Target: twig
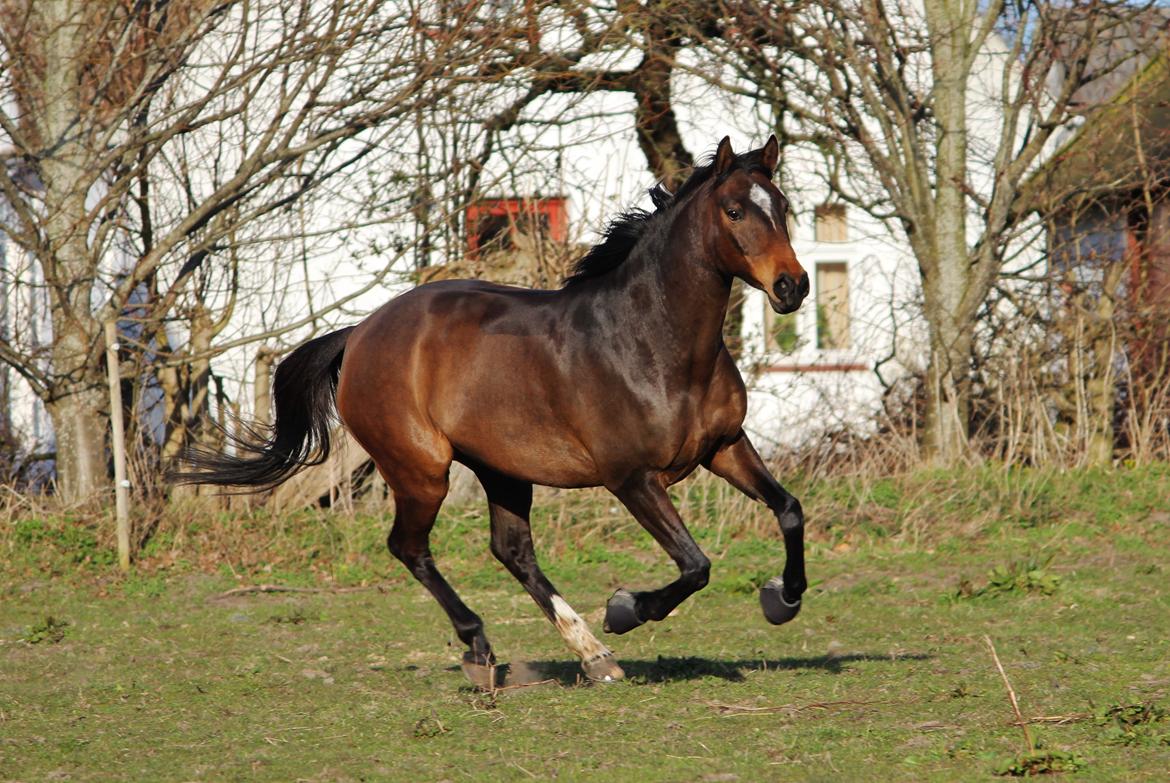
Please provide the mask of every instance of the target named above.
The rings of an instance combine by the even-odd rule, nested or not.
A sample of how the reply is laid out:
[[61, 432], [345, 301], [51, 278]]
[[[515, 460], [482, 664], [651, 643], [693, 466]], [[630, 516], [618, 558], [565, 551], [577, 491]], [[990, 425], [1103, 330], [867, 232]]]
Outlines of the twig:
[[756, 707], [744, 705], [724, 704], [716, 702], [707, 702], [710, 706], [725, 716], [782, 713], [797, 713], [809, 710], [826, 710], [868, 705], [876, 703], [872, 701], [847, 701], [820, 702], [803, 705], [790, 704], [775, 706]]
[[1050, 716], [1035, 716], [1029, 719], [1027, 723], [1040, 724], [1045, 724], [1064, 725], [1091, 719], [1094, 716], [1090, 713], [1073, 713], [1075, 714]]
[[493, 689], [492, 693], [538, 686], [548, 684], [554, 684], [560, 686], [561, 684], [558, 679], [552, 678], [535, 681], [501, 685]]
[[537, 779], [537, 776], [522, 766], [517, 763], [513, 761], [507, 762], [533, 779]]
[[286, 586], [269, 584], [262, 584], [258, 585], [250, 585], [232, 589], [211, 597], [211, 600], [220, 600], [236, 596], [260, 593], [332, 593], [336, 594], [358, 592], [370, 590], [381, 590], [385, 588], [386, 584], [346, 587], [328, 587], [322, 588]]
[[1008, 694], [1010, 702], [1017, 719], [1017, 723], [1022, 730], [1029, 754], [1035, 754], [1035, 746], [1027, 724], [1020, 710], [1017, 698], [998, 656], [995, 648], [989, 636], [985, 635], [984, 639], [991, 653], [994, 662], [1001, 676]]

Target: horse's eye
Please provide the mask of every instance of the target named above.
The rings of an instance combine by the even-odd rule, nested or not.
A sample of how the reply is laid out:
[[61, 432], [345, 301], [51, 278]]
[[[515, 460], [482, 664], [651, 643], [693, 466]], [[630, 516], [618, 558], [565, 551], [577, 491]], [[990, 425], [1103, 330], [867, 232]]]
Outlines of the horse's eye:
[[738, 209], [734, 208], [728, 208], [726, 211], [727, 216], [733, 221], [738, 221], [742, 219], [743, 215]]

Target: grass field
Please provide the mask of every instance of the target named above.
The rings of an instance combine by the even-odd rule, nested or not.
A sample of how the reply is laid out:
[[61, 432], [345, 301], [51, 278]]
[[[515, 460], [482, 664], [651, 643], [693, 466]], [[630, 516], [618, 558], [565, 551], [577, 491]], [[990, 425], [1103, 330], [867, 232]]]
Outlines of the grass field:
[[[665, 621], [607, 639], [629, 679], [607, 686], [579, 684], [577, 666], [531, 601], [489, 555], [482, 509], [446, 513], [434, 537], [441, 566], [480, 615], [502, 660], [530, 661], [553, 682], [487, 694], [468, 689], [458, 668], [460, 650], [438, 605], [381, 551], [384, 517], [308, 514], [288, 519], [210, 517], [163, 524], [130, 578], [110, 574], [103, 520], [13, 513], [0, 539], [0, 780], [345, 780], [852, 781], [992, 779], [996, 773], [1048, 772], [1091, 781], [1165, 780], [1170, 769], [1170, 560], [1170, 471], [1159, 469], [1076, 475], [986, 472], [973, 476], [925, 475], [874, 483], [822, 482], [800, 488], [808, 501], [810, 594], [798, 619], [775, 629], [761, 617], [754, 587], [782, 567], [782, 545], [761, 516], [700, 481], [679, 498], [714, 565], [712, 583]], [[616, 586], [653, 587], [674, 577], [667, 559], [598, 493], [543, 498], [536, 528], [547, 573], [599, 633], [605, 600]], [[1026, 744], [984, 636], [991, 638], [1037, 747], [1031, 760], [1020, 758]], [[260, 582], [301, 587], [314, 592], [221, 594]]]

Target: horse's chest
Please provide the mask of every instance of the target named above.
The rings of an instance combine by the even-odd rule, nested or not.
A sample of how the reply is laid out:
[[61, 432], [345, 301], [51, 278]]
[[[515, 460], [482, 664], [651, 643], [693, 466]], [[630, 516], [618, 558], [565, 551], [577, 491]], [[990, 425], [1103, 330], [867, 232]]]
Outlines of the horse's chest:
[[742, 382], [729, 356], [719, 356], [711, 372], [700, 378], [686, 372], [667, 373], [660, 377], [648, 377], [638, 384], [616, 384], [620, 390], [607, 396], [605, 400], [588, 406], [588, 416], [597, 424], [589, 430], [597, 435], [587, 447], [604, 476], [611, 467], [620, 476], [631, 470], [656, 470], [675, 480], [688, 474], [722, 444], [732, 439], [740, 430], [746, 409], [746, 396]]
[[669, 452], [662, 455], [666, 460], [665, 470], [670, 474], [677, 474], [680, 478], [690, 473], [719, 446], [733, 438], [741, 429], [746, 407], [737, 398], [733, 390], [718, 389], [702, 398], [702, 404], [678, 413], [671, 429], [675, 437], [663, 439], [670, 444]]

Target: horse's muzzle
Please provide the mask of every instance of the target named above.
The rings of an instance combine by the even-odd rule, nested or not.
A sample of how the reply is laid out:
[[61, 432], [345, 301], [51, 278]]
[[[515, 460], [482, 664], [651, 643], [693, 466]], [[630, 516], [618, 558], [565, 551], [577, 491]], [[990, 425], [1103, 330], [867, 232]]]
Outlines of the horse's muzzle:
[[810, 290], [809, 278], [806, 272], [802, 272], [799, 281], [788, 273], [781, 274], [774, 284], [769, 300], [774, 311], [781, 314], [791, 313], [798, 309]]

